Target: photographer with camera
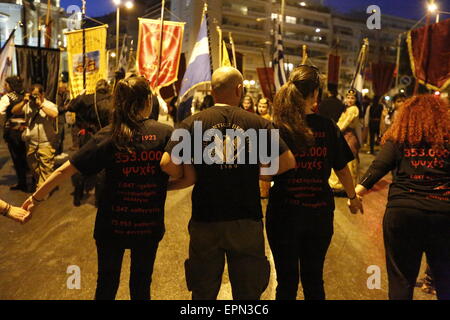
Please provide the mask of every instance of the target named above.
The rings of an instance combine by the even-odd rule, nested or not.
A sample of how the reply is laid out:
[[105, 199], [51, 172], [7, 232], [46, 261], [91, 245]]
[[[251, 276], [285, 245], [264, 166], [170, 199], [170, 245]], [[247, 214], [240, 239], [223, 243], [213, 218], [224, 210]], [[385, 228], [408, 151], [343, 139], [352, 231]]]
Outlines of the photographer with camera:
[[57, 141], [57, 133], [55, 129], [55, 120], [58, 116], [58, 110], [56, 105], [50, 101], [46, 99], [43, 86], [39, 84], [34, 84], [31, 88], [31, 93], [26, 94], [22, 102], [16, 105], [12, 110], [12, 114], [25, 114], [26, 121], [28, 127], [22, 134], [22, 138], [25, 142], [27, 147], [27, 155], [28, 161], [33, 173], [38, 188], [50, 176], [54, 169], [55, 145]]

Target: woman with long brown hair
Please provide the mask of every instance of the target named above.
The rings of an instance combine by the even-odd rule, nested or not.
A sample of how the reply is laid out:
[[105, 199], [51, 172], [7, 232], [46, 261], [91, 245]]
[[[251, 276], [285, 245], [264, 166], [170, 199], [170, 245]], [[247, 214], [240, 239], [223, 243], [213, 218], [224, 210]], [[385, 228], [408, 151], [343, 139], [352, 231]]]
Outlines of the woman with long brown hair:
[[383, 147], [356, 188], [357, 195], [364, 196], [388, 171], [394, 170], [393, 181], [390, 187], [387, 206], [383, 222], [383, 229], [389, 285], [389, 299], [412, 299], [414, 288], [419, 271], [423, 253], [427, 255], [427, 260], [434, 278], [438, 299], [450, 299], [450, 143], [450, 113], [448, 103], [433, 95], [419, 95], [408, 99], [396, 113], [394, 123], [382, 138]]
[[325, 258], [333, 233], [334, 200], [332, 191], [328, 183], [331, 169], [335, 169], [349, 197], [351, 211], [355, 213], [363, 208], [354, 192], [352, 179], [347, 163], [353, 160], [353, 155], [340, 131], [333, 121], [314, 113], [320, 86], [320, 78], [317, 68], [303, 65], [296, 68], [291, 72], [289, 80], [276, 94], [273, 111], [273, 121], [280, 131], [280, 135], [294, 154], [296, 159], [296, 168], [274, 178], [274, 186], [271, 188], [267, 213], [267, 235], [274, 258], [278, 284], [276, 292], [276, 299], [288, 300], [296, 299], [300, 276], [305, 299], [325, 299], [323, 280], [323, 269]]
[[158, 245], [165, 232], [164, 219], [164, 209], [169, 176], [179, 177], [183, 174], [182, 167], [169, 165], [162, 168], [170, 158], [166, 158], [165, 148], [170, 138], [173, 128], [159, 123], [149, 118], [152, 106], [151, 93], [147, 80], [139, 76], [118, 81], [115, 90], [113, 100], [114, 110], [112, 124], [102, 129], [66, 162], [63, 166], [56, 170], [32, 196], [26, 200], [22, 207], [31, 211], [35, 206], [43, 201], [51, 190], [63, 181], [78, 172], [87, 175], [97, 174], [105, 168], [105, 185], [100, 195], [94, 233], [98, 257], [98, 277], [95, 298], [101, 300], [111, 300], [115, 298], [119, 285], [122, 261], [125, 249], [131, 249], [130, 288], [131, 299], [140, 300], [150, 300], [150, 284]]

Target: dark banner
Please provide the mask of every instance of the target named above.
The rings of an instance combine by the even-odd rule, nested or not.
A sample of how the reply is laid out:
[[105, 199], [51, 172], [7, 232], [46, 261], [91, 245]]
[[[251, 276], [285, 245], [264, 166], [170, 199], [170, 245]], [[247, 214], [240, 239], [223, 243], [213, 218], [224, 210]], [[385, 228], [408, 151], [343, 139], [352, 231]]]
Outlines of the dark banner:
[[450, 83], [450, 18], [439, 23], [437, 23], [413, 30], [408, 33], [408, 50], [411, 62], [411, 67], [414, 75], [421, 83], [434, 90], [444, 90]]
[[340, 61], [340, 56], [339, 56], [331, 54], [329, 55], [328, 66], [328, 84], [333, 84], [337, 86], [339, 82]]
[[54, 49], [40, 48], [32, 47], [16, 46], [16, 55], [18, 70], [18, 74], [24, 81], [24, 87], [28, 89], [33, 84], [39, 84], [43, 85], [46, 93], [46, 98], [51, 101], [55, 102], [57, 92], [59, 76], [60, 58], [60, 49]]
[[[178, 73], [178, 80], [172, 85], [167, 86], [160, 89], [160, 93], [162, 98], [166, 100], [178, 95], [179, 90], [180, 91], [182, 79], [183, 79], [186, 69], [186, 61], [185, 54], [181, 53], [179, 66]], [[174, 90], [174, 85], [176, 89], [176, 93]]]
[[274, 74], [273, 68], [269, 67], [270, 68], [257, 68], [257, 72], [261, 88], [263, 92], [265, 98], [267, 98], [272, 102], [275, 95], [275, 91]]
[[[243, 54], [240, 54], [242, 53], [236, 51], [236, 69], [238, 69], [242, 74], [243, 72]], [[230, 60], [233, 66], [233, 61], [234, 61], [232, 49], [227, 48], [228, 53]]]
[[372, 82], [373, 88], [375, 95], [379, 97], [383, 96], [387, 92], [388, 92], [391, 87], [393, 79], [395, 68], [395, 64], [389, 63], [380, 62], [371, 64], [372, 74]]

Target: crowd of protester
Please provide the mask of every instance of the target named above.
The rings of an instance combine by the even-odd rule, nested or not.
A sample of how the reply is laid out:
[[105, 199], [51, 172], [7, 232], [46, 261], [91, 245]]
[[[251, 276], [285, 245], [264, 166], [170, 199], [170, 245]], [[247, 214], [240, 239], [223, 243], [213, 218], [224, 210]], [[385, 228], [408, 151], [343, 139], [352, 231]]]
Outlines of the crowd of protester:
[[[153, 268], [159, 244], [165, 233], [164, 210], [167, 191], [194, 186], [192, 196], [192, 217], [189, 224], [189, 256], [185, 264], [187, 285], [194, 299], [217, 299], [226, 259], [234, 300], [258, 300], [268, 285], [270, 266], [265, 253], [261, 198], [267, 199], [266, 225], [268, 241], [274, 258], [277, 280], [276, 299], [296, 299], [300, 280], [306, 300], [326, 299], [322, 274], [327, 252], [333, 237], [334, 195], [338, 190], [347, 198], [350, 213], [363, 212], [362, 199], [384, 175], [392, 171], [393, 175], [383, 225], [390, 299], [412, 299], [422, 255], [426, 253], [438, 299], [450, 299], [450, 202], [449, 119], [448, 102], [433, 95], [421, 95], [408, 98], [403, 94], [396, 95], [390, 108], [381, 103], [381, 97], [365, 98], [360, 103], [355, 89], [348, 90], [343, 103], [332, 89], [320, 104], [321, 76], [315, 67], [302, 65], [292, 71], [287, 82], [277, 92], [273, 102], [262, 96], [256, 103], [250, 94], [244, 94], [243, 77], [239, 71], [230, 67], [219, 68], [212, 76], [211, 94], [204, 97], [199, 112], [185, 119], [177, 119], [176, 98], [168, 103], [168, 112], [177, 126], [195, 136], [195, 121], [202, 121], [202, 134], [210, 129], [279, 129], [277, 172], [263, 175], [264, 162], [259, 156], [255, 164], [223, 165], [185, 162], [173, 152], [179, 142], [170, 140], [174, 128], [158, 122], [160, 106], [166, 102], [153, 95], [145, 78], [117, 74], [112, 89], [106, 80], [99, 81], [93, 94], [82, 93], [70, 100], [66, 82], [60, 82], [56, 104], [46, 99], [44, 88], [37, 83], [25, 90], [19, 77], [9, 77], [6, 82], [6, 94], [0, 99], [0, 113], [6, 116], [4, 134], [17, 176], [17, 184], [10, 188], [33, 193], [19, 209], [0, 200], [0, 213], [22, 223], [28, 221], [37, 208], [64, 180], [72, 178], [74, 185], [74, 205], [79, 206], [85, 193], [95, 184], [97, 213], [94, 233], [98, 257], [98, 276], [95, 299], [114, 299], [118, 290], [124, 250], [131, 249], [130, 295], [132, 299], [149, 299]], [[55, 156], [63, 154], [64, 122], [75, 113], [76, 150], [62, 166], [55, 168]], [[359, 154], [369, 135], [369, 153], [375, 154], [376, 144], [382, 145], [369, 169], [359, 178]], [[32, 173], [36, 191], [27, 184], [27, 170]], [[258, 143], [270, 143], [270, 135], [265, 138], [258, 136]]]

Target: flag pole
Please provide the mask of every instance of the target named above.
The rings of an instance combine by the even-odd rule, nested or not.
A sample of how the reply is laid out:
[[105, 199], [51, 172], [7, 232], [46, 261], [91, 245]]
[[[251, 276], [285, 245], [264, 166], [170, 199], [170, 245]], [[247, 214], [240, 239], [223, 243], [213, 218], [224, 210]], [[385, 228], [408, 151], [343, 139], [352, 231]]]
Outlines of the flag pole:
[[238, 68], [237, 66], [236, 55], [234, 42], [232, 37], [232, 33], [230, 31], [229, 33], [229, 37], [232, 48], [233, 60], [234, 68]]
[[158, 62], [156, 76], [156, 87], [158, 91], [159, 85], [159, 78], [161, 66], [162, 57], [163, 39], [164, 31], [163, 33], [164, 23], [164, 16], [165, 4], [165, 0], [162, 0], [161, 13], [160, 32], [159, 51], [158, 58]]
[[48, 0], [47, 3], [47, 11], [46, 24], [45, 42], [45, 46], [46, 48], [50, 48], [52, 36], [51, 22], [52, 24], [51, 17], [51, 0]]
[[85, 91], [87, 83], [86, 82], [86, 35], [84, 26], [84, 22], [86, 15], [86, 0], [82, 0], [82, 19], [81, 23], [82, 31], [82, 35], [83, 63], [83, 88]]
[[[206, 20], [207, 34], [208, 40], [209, 54], [210, 58], [211, 76], [213, 73], [213, 64], [212, 57], [211, 52], [212, 54], [211, 47], [211, 41], [209, 25], [208, 12], [208, 7], [207, 2], [204, 3], [203, 14]], [[220, 64], [222, 62], [219, 62], [219, 66]]]
[[301, 64], [303, 65], [307, 63], [308, 56], [307, 53], [307, 45], [302, 45], [302, 59]]
[[222, 59], [223, 41], [222, 31], [220, 27], [218, 26], [216, 26], [216, 29], [219, 35], [219, 67], [222, 67]]
[[[364, 38], [362, 47], [361, 48], [358, 58], [357, 65], [363, 67], [363, 63], [365, 68], [365, 63], [362, 62], [366, 59], [366, 52], [369, 42], [368, 43], [368, 38]], [[357, 75], [359, 71], [358, 68], [359, 68], [358, 66], [353, 77], [350, 88], [354, 88], [355, 83]]]
[[397, 88], [399, 83], [399, 72], [400, 62], [401, 44], [402, 35], [401, 32], [398, 36], [397, 43], [397, 48], [396, 65], [396, 73], [395, 84], [395, 88]]

